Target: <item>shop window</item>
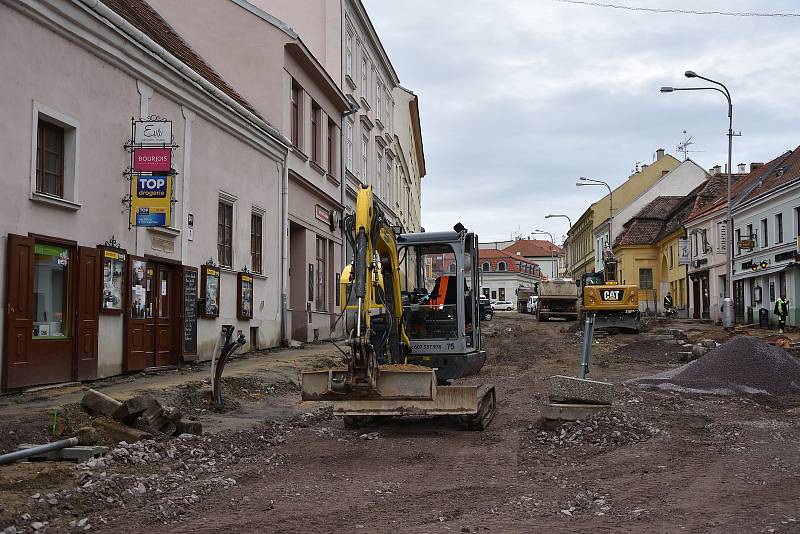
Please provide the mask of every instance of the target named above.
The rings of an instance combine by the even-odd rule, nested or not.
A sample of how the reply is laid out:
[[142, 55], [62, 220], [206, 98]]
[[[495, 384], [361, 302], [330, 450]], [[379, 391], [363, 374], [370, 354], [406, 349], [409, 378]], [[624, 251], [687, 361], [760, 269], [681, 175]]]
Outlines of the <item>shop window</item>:
[[78, 210], [77, 197], [78, 128], [79, 124], [77, 120], [45, 107], [34, 101], [33, 112], [33, 125], [31, 153], [31, 199]]
[[643, 268], [639, 270], [639, 285], [640, 289], [653, 289], [653, 273], [651, 268]]
[[220, 200], [218, 204], [218, 260], [221, 266], [232, 268], [233, 264], [232, 238], [233, 220], [233, 204]]
[[35, 247], [34, 274], [34, 305], [33, 338], [38, 339], [64, 338], [69, 336], [69, 313], [70, 305], [69, 298], [70, 250], [64, 247], [36, 242]]
[[326, 300], [327, 291], [326, 290], [326, 267], [327, 245], [325, 239], [317, 237], [316, 242], [316, 269], [317, 273], [316, 286], [316, 311], [327, 311]]
[[259, 212], [253, 212], [251, 215], [251, 267], [254, 273], [263, 273], [263, 260], [262, 256], [263, 242], [263, 214]]

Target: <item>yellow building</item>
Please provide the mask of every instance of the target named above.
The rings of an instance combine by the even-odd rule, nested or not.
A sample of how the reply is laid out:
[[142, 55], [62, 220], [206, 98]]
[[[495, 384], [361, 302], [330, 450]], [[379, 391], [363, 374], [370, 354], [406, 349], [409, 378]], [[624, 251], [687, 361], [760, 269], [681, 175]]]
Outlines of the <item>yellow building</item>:
[[672, 294], [674, 307], [678, 310], [688, 310], [688, 291], [686, 266], [679, 263], [678, 240], [685, 237], [685, 228], [681, 225], [693, 208], [699, 187], [687, 196], [661, 196], [654, 199], [625, 224], [614, 245], [613, 251], [618, 260], [618, 273], [620, 281], [624, 284], [634, 284], [639, 286], [639, 296], [640, 308], [644, 311], [659, 312], [663, 311], [663, 300], [668, 291]]
[[573, 277], [579, 277], [582, 273], [599, 271], [603, 269], [601, 260], [603, 251], [610, 241], [608, 229], [610, 216], [614, 237], [618, 236], [623, 223], [627, 222], [627, 217], [620, 221], [618, 214], [656, 184], [665, 175], [682, 163], [669, 154], [665, 154], [663, 149], [657, 149], [655, 161], [650, 165], [643, 165], [623, 183], [591, 205], [571, 228], [568, 234], [570, 244], [568, 254], [570, 267]]
[[569, 275], [576, 280], [580, 278], [583, 273], [594, 272], [594, 251], [592, 238], [593, 224], [593, 211], [590, 206], [581, 216], [573, 226], [569, 230], [566, 245], [567, 260], [569, 267]]

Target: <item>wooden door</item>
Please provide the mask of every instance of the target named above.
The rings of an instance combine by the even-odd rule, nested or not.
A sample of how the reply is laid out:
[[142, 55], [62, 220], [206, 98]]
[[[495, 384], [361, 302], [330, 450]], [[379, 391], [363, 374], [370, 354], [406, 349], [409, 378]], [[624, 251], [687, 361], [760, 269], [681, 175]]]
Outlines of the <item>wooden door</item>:
[[3, 389], [22, 387], [36, 383], [34, 366], [31, 360], [31, 344], [33, 328], [33, 269], [35, 244], [33, 238], [9, 234], [8, 241], [5, 335], [2, 384]]
[[125, 320], [125, 350], [123, 366], [125, 371], [138, 371], [155, 365], [155, 323], [153, 299], [153, 267], [142, 257], [128, 255], [128, 262], [126, 290], [129, 291]]
[[154, 266], [155, 275], [154, 300], [155, 305], [155, 357], [154, 366], [177, 365], [178, 361], [179, 348], [178, 344], [179, 334], [181, 329], [179, 319], [181, 315], [178, 309], [178, 276], [174, 269], [166, 265], [158, 264]]
[[80, 247], [78, 253], [78, 276], [76, 328], [75, 332], [76, 352], [76, 379], [81, 380], [89, 380], [97, 378], [98, 339], [100, 301], [102, 285], [102, 272], [101, 257], [97, 248]]
[[696, 278], [692, 280], [693, 300], [693, 310], [692, 317], [695, 319], [701, 319], [701, 310], [702, 296], [700, 286], [700, 280]]
[[710, 318], [710, 292], [709, 279], [707, 275], [702, 277], [702, 293], [703, 303], [702, 318], [706, 319]]

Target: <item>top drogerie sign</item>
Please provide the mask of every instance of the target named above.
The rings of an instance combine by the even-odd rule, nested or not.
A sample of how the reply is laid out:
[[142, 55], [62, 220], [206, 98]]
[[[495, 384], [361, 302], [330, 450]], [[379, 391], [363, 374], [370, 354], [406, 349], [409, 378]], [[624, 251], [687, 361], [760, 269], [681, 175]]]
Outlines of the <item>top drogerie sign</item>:
[[159, 146], [166, 145], [171, 145], [172, 139], [172, 121], [134, 121], [134, 144], [139, 145], [155, 145]]

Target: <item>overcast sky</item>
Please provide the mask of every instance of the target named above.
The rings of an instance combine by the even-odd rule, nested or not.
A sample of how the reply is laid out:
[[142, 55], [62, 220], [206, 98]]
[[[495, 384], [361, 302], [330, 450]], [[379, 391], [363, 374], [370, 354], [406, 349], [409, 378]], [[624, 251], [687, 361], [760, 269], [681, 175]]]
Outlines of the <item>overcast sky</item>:
[[[423, 179], [423, 226], [428, 230], [449, 229], [458, 220], [479, 234], [482, 241], [506, 239], [513, 233], [544, 229], [557, 235], [558, 242], [569, 227], [565, 219], [543, 219], [547, 213], [566, 213], [574, 221], [606, 189], [574, 186], [580, 175], [607, 180], [615, 187], [627, 179], [637, 162], [651, 164], [656, 149], [662, 147], [680, 159], [676, 148], [686, 130], [695, 140], [693, 159], [706, 169], [727, 162], [727, 122], [725, 98], [714, 92], [659, 93], [662, 85], [691, 86], [683, 74], [687, 68], [727, 84], [734, 98], [734, 129], [743, 133], [734, 140], [733, 163], [764, 161], [800, 144], [800, 67], [800, 18], [734, 17], [644, 13], [562, 3], [552, 0], [363, 0], [403, 85], [419, 95], [428, 176]], [[800, 2], [785, 0], [613, 0], [615, 4], [700, 10], [800, 12]]]

